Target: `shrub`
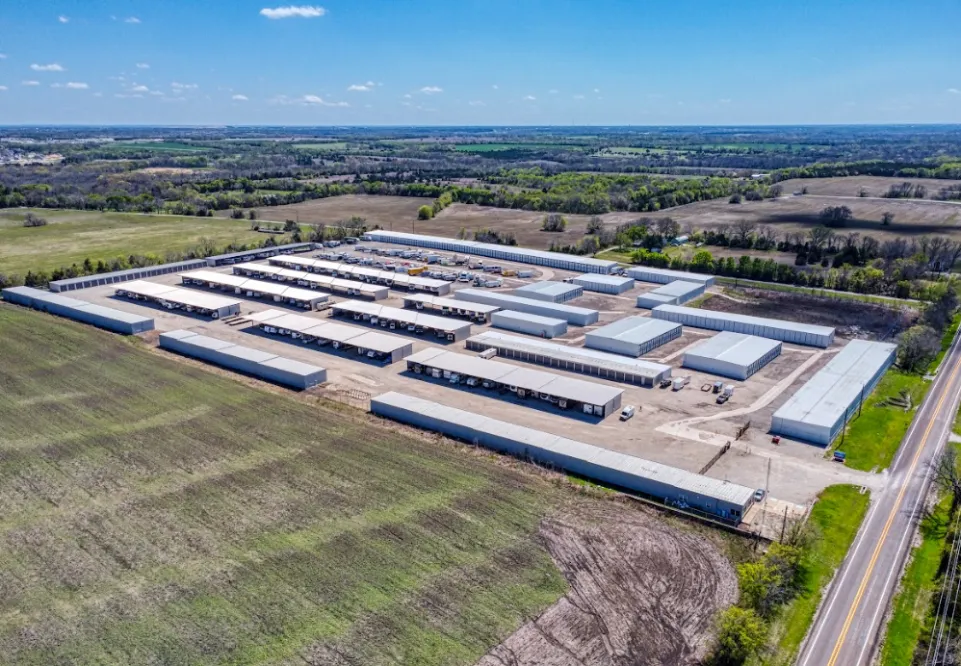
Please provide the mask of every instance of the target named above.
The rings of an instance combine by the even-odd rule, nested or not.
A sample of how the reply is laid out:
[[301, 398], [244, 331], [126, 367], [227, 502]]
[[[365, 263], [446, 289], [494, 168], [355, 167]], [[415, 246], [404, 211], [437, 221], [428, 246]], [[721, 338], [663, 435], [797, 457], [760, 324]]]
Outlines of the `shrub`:
[[434, 217], [434, 210], [432, 206], [424, 205], [418, 208], [417, 216], [419, 220], [428, 220]]
[[565, 217], [557, 213], [550, 213], [544, 217], [541, 228], [543, 231], [554, 232], [562, 232], [566, 229], [567, 221]]
[[28, 212], [25, 217], [23, 223], [23, 227], [40, 227], [45, 226], [48, 224], [47, 220], [36, 215], [31, 212]]

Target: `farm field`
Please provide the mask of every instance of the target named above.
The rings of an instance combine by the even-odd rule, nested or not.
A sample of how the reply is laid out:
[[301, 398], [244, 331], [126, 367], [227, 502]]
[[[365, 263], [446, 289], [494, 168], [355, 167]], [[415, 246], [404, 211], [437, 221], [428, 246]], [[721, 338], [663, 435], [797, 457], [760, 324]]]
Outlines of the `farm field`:
[[[383, 228], [389, 228], [393, 225], [395, 229], [410, 231], [411, 220], [416, 220], [417, 210], [421, 205], [433, 203], [431, 199], [415, 197], [362, 195], [344, 195], [330, 198], [311, 200], [296, 204], [256, 208], [260, 220], [283, 222], [288, 219], [297, 220], [300, 224], [333, 223], [355, 216], [365, 217], [369, 228], [378, 225]], [[224, 218], [230, 215], [230, 211], [218, 211], [214, 214]]]
[[120, 141], [108, 145], [110, 148], [117, 149], [141, 150], [146, 149], [158, 151], [183, 152], [202, 152], [211, 150], [208, 147], [172, 141]]
[[[961, 203], [920, 200], [877, 199], [823, 195], [792, 196], [788, 194], [775, 200], [731, 204], [725, 199], [703, 201], [664, 210], [658, 213], [634, 214], [634, 218], [653, 220], [668, 216], [685, 226], [702, 229], [722, 225], [730, 225], [740, 220], [748, 220], [759, 225], [773, 225], [780, 233], [795, 232], [806, 232], [813, 227], [824, 225], [818, 214], [827, 206], [847, 206], [852, 210], [853, 218], [842, 228], [834, 230], [839, 233], [856, 232], [873, 236], [883, 241], [906, 236], [920, 236], [926, 234], [940, 234], [957, 239], [961, 238]], [[880, 221], [884, 211], [895, 214], [894, 223], [883, 227]], [[785, 185], [785, 192], [791, 192]]]
[[[655, 654], [678, 664], [695, 664], [711, 631], [713, 612], [736, 599], [735, 574], [715, 541], [629, 504], [588, 497], [529, 468], [435, 438], [414, 436], [347, 408], [256, 388], [146, 350], [140, 344], [52, 317], [4, 305], [0, 307], [0, 420], [0, 499], [7, 510], [0, 526], [0, 637], [5, 659], [20, 664], [230, 663], [235, 664], [471, 664], [533, 631], [555, 650], [639, 660]], [[545, 663], [521, 656], [517, 664]]]
[[790, 194], [795, 191], [799, 191], [804, 187], [808, 187], [808, 195], [821, 195], [858, 197], [862, 188], [868, 197], [882, 197], [888, 190], [891, 185], [899, 185], [906, 182], [916, 185], [923, 185], [927, 190], [928, 199], [944, 187], [961, 184], [961, 181], [940, 179], [910, 178], [868, 176], [849, 176], [845, 177], [798, 179], [785, 180], [781, 182], [785, 194]]
[[22, 227], [22, 222], [29, 209], [8, 209], [0, 211], [0, 272], [25, 274], [28, 270], [49, 270], [82, 262], [88, 257], [95, 262], [99, 259], [108, 260], [133, 254], [153, 254], [162, 257], [168, 252], [182, 252], [197, 246], [204, 239], [210, 239], [218, 247], [234, 242], [244, 243], [263, 240], [265, 236], [249, 230], [249, 222], [217, 218], [203, 218], [183, 216], [38, 209], [31, 211], [48, 221], [48, 226], [28, 228]]

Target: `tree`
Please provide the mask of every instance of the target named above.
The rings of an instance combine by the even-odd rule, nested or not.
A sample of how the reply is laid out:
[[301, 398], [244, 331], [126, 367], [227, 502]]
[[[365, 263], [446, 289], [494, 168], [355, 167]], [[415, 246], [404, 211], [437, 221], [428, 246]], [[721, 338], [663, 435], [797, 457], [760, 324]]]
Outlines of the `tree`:
[[881, 220], [882, 225], [887, 226], [891, 225], [894, 220], [895, 214], [886, 210], [882, 215]]
[[543, 218], [541, 228], [543, 231], [554, 232], [562, 232], [566, 229], [567, 221], [565, 217], [558, 213], [549, 213]]
[[958, 466], [957, 449], [953, 446], [946, 446], [936, 461], [931, 463], [933, 469], [935, 481], [944, 492], [951, 493], [954, 507], [961, 501], [961, 473]]
[[701, 250], [695, 253], [690, 265], [690, 270], [701, 273], [710, 273], [713, 271], [714, 263], [713, 257], [709, 251]]
[[733, 228], [737, 245], [739, 247], [749, 248], [752, 244], [749, 239], [755, 228], [755, 224], [749, 220], [745, 219], [741, 219], [734, 223]]
[[676, 238], [680, 232], [680, 224], [673, 219], [674, 218], [667, 217], [657, 220], [656, 225], [657, 232], [666, 240], [669, 242]]
[[251, 209], [248, 213], [248, 219], [252, 221], [256, 220], [257, 218], [257, 213], [255, 210]]
[[719, 666], [740, 666], [764, 647], [767, 636], [767, 629], [763, 619], [752, 610], [734, 606], [727, 609], [718, 616], [718, 633], [714, 651], [709, 663]]
[[936, 331], [929, 326], [917, 325], [910, 328], [902, 334], [898, 344], [898, 365], [907, 372], [919, 372], [925, 369], [940, 350], [940, 337]]
[[595, 234], [599, 232], [603, 229], [603, 222], [601, 218], [597, 216], [592, 216], [588, 221], [585, 234]]
[[819, 226], [811, 229], [808, 234], [810, 243], [815, 249], [820, 250], [827, 246], [829, 246], [835, 235], [833, 231], [823, 226]]
[[741, 204], [742, 200], [742, 195], [739, 193], [733, 193], [729, 199], [729, 204]]
[[776, 184], [771, 186], [768, 190], [768, 197], [772, 199], [776, 199], [782, 195], [783, 188], [780, 184]]
[[420, 220], [428, 220], [434, 217], [434, 207], [426, 205], [423, 205], [418, 208], [417, 217]]
[[38, 216], [31, 212], [28, 212], [25, 217], [23, 221], [23, 227], [40, 227], [45, 226], [48, 224], [47, 220]]
[[954, 315], [958, 308], [958, 296], [953, 285], [939, 284], [935, 297], [931, 301], [924, 310], [922, 319], [925, 324], [937, 331], [944, 331], [949, 326]]
[[287, 233], [291, 233], [295, 232], [299, 230], [299, 226], [296, 221], [288, 219], [285, 221], [284, 232]]
[[839, 227], [843, 226], [852, 218], [853, 214], [851, 210], [846, 206], [830, 206], [823, 208], [820, 214], [820, 218], [825, 221], [828, 226], [835, 227]]

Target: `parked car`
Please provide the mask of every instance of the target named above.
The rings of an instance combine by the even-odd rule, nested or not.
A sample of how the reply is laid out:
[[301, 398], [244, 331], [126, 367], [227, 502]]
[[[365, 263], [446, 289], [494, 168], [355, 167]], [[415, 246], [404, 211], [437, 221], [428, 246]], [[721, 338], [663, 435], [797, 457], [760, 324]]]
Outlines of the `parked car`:
[[620, 420], [624, 421], [628, 420], [634, 416], [636, 412], [636, 408], [632, 405], [628, 405], [621, 410], [620, 416]]
[[754, 500], [755, 502], [759, 502], [765, 497], [766, 493], [767, 492], [763, 489], [757, 489], [754, 494]]

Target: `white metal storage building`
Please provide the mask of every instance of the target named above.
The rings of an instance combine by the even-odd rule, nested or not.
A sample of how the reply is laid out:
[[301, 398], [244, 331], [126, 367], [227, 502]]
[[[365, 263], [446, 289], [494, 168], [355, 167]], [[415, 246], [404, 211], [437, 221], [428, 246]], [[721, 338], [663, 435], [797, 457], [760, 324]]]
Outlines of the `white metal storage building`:
[[79, 300], [42, 290], [29, 287], [22, 286], [6, 288], [2, 292], [3, 299], [7, 301], [74, 320], [118, 333], [129, 335], [154, 330], [154, 319]]
[[668, 304], [677, 305], [685, 303], [703, 294], [706, 286], [702, 283], [695, 283], [682, 280], [676, 280], [644, 294], [639, 295], [636, 300], [637, 307], [651, 309], [660, 305]]
[[466, 347], [474, 352], [494, 348], [499, 356], [545, 365], [572, 372], [587, 374], [614, 381], [650, 386], [671, 376], [671, 366], [635, 359], [629, 359], [597, 351], [526, 338], [522, 338], [493, 331], [486, 331], [467, 340]]
[[598, 311], [585, 308], [558, 303], [552, 303], [501, 293], [486, 291], [479, 289], [467, 288], [454, 291], [455, 299], [494, 305], [504, 309], [553, 318], [564, 319], [570, 324], [586, 326], [597, 322], [599, 315]]
[[323, 368], [259, 350], [231, 343], [185, 330], [177, 330], [160, 334], [159, 347], [187, 356], [205, 361], [279, 384], [302, 390], [327, 382], [327, 371]]
[[304, 257], [282, 256], [269, 259], [271, 265], [366, 282], [380, 284], [397, 289], [406, 289], [410, 291], [423, 291], [437, 295], [445, 295], [451, 292], [451, 284], [446, 281], [409, 274], [405, 272], [387, 271], [353, 264], [333, 262], [321, 259], [312, 259]]
[[233, 274], [263, 279], [266, 278], [280, 282], [294, 283], [299, 286], [311, 289], [316, 289], [350, 297], [363, 296], [376, 300], [386, 299], [389, 295], [389, 287], [313, 273], [257, 263], [243, 263], [232, 266]]
[[208, 263], [203, 259], [192, 260], [139, 268], [126, 269], [114, 272], [97, 274], [53, 281], [49, 283], [50, 290], [54, 292], [61, 292], [70, 291], [146, 278], [158, 275], [169, 274], [206, 267]]
[[617, 267], [617, 262], [539, 250], [439, 237], [381, 230], [367, 232], [363, 237], [365, 241], [392, 243], [436, 249], [487, 257], [520, 263], [540, 265], [586, 273], [597, 273], [608, 274]]
[[261, 259], [279, 255], [284, 255], [299, 252], [306, 252], [315, 249], [315, 244], [312, 242], [301, 242], [269, 247], [257, 248], [250, 250], [212, 256], [206, 259], [207, 265], [211, 267], [230, 264], [239, 263], [256, 259]]
[[332, 349], [356, 350], [357, 354], [369, 358], [395, 363], [412, 353], [412, 343], [398, 336], [362, 329], [356, 327], [277, 310], [268, 310], [263, 312], [247, 316], [246, 320], [259, 326], [264, 332], [275, 335], [288, 336], [305, 344], [315, 343], [319, 346], [331, 345]]
[[590, 291], [602, 293], [619, 294], [634, 288], [635, 283], [633, 278], [614, 275], [592, 274], [588, 273], [573, 278], [573, 283], [583, 287], [586, 291]]
[[586, 333], [584, 345], [590, 348], [637, 358], [664, 344], [681, 336], [683, 326], [675, 323], [646, 317], [636, 316], [622, 319], [595, 330]]
[[435, 312], [439, 312], [443, 315], [465, 317], [480, 324], [489, 323], [492, 313], [501, 309], [496, 306], [457, 300], [450, 298], [420, 294], [412, 294], [403, 296], [404, 307], [412, 308], [420, 310], [426, 309]]
[[688, 326], [713, 330], [738, 332], [798, 344], [827, 348], [833, 341], [835, 332], [833, 327], [799, 323], [791, 321], [720, 312], [675, 305], [662, 305], [652, 309], [652, 317], [659, 319], [676, 322]]
[[470, 336], [471, 330], [470, 323], [418, 312], [360, 301], [345, 301], [331, 305], [331, 311], [334, 316], [350, 316], [353, 320], [366, 322], [390, 330], [406, 330], [419, 333], [429, 332], [450, 342], [463, 340]]
[[873, 390], [880, 379], [895, 359], [896, 344], [852, 340], [826, 365], [807, 382], [783, 405], [773, 415], [771, 429], [774, 433], [827, 446], [838, 436], [844, 425], [857, 411], [862, 402]]
[[514, 295], [548, 302], [559, 303], [568, 301], [583, 295], [584, 289], [579, 285], [555, 281], [541, 281], [527, 284], [513, 290]]
[[219, 273], [207, 270], [199, 270], [181, 274], [182, 283], [186, 286], [195, 285], [223, 290], [230, 290], [236, 294], [251, 298], [267, 298], [275, 302], [288, 303], [301, 308], [311, 310], [318, 309], [329, 301], [329, 297], [325, 294], [320, 294], [314, 291], [272, 282], [263, 281], [239, 276]]
[[715, 280], [714, 276], [682, 271], [643, 266], [628, 268], [626, 273], [635, 279], [640, 281], [664, 284], [679, 280], [704, 284], [706, 286], [710, 286], [714, 284]]
[[780, 341], [728, 331], [724, 331], [703, 341], [684, 353], [683, 367], [731, 378], [745, 380], [781, 354], [782, 345]]
[[566, 438], [395, 392], [389, 392], [371, 399], [371, 413], [505, 453], [524, 459], [528, 459], [613, 486], [636, 492], [673, 506], [695, 510], [737, 525], [753, 502], [753, 489]]
[[116, 291], [116, 296], [153, 302], [167, 309], [182, 309], [188, 312], [194, 312], [214, 318], [220, 318], [239, 313], [241, 308], [241, 301], [235, 299], [212, 294], [200, 293], [185, 289], [143, 281], [133, 281], [118, 287]]
[[497, 328], [548, 338], [553, 338], [565, 334], [569, 328], [566, 320], [558, 319], [509, 310], [500, 310], [492, 315], [492, 325]]
[[603, 418], [618, 411], [621, 405], [622, 389], [500, 362], [429, 347], [406, 358], [408, 371], [456, 383], [463, 382], [487, 389], [506, 388], [520, 398], [532, 398], [555, 404], [562, 409], [577, 408], [583, 413]]

